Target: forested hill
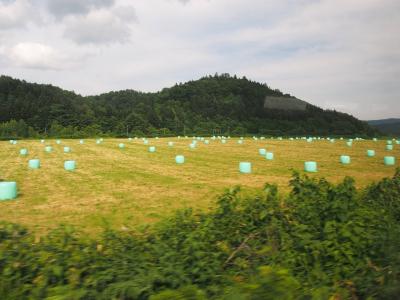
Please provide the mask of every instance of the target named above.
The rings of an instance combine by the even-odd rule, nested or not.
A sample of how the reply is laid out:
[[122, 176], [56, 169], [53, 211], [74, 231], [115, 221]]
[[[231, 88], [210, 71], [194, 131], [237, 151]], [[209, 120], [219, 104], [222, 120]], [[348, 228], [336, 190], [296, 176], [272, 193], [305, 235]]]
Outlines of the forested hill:
[[[74, 93], [50, 85], [34, 84], [4, 76], [0, 76], [0, 136], [30, 136], [44, 133], [50, 136], [91, 136], [103, 133], [116, 136], [136, 135], [191, 134], [202, 135], [218, 134], [231, 135], [259, 134], [266, 135], [348, 135], [371, 136], [376, 135], [377, 131], [364, 122], [358, 120], [350, 115], [334, 111], [323, 110], [262, 84], [243, 78], [222, 74], [202, 78], [198, 80], [176, 85], [156, 93], [145, 93], [129, 90], [107, 93], [96, 96], [83, 97]], [[271, 99], [271, 103], [280, 109], [276, 109], [265, 99]], [[284, 109], [280, 104], [285, 103]]]
[[373, 120], [367, 121], [368, 124], [376, 128], [382, 132], [388, 135], [396, 136], [400, 136], [400, 119], [398, 118], [390, 118], [392, 119]]

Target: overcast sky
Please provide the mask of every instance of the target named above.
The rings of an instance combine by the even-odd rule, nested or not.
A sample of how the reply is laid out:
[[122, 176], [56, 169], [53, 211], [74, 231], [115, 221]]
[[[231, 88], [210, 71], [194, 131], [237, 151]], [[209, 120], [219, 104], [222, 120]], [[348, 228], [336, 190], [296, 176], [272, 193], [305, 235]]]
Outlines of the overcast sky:
[[111, 90], [132, 89], [144, 91], [156, 91], [174, 84], [216, 73], [230, 73], [256, 80], [324, 108], [332, 108], [352, 114], [360, 119], [374, 119], [400, 116], [400, 0], [154, 0], [0, 0], [0, 73], [33, 82], [48, 83], [85, 95], [107, 92]]

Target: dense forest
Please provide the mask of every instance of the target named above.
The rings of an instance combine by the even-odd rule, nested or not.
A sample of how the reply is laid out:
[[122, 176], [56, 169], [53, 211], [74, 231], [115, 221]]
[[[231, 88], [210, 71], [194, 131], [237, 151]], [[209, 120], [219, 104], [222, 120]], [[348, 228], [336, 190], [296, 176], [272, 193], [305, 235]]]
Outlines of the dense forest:
[[349, 115], [335, 111], [325, 110], [309, 104], [304, 111], [264, 109], [264, 103], [266, 96], [289, 96], [260, 83], [227, 74], [216, 74], [161, 90], [156, 93], [144, 93], [132, 90], [105, 93], [100, 95], [83, 97], [74, 93], [50, 85], [34, 84], [4, 76], [0, 76], [0, 137], [9, 138], [45, 136], [56, 137], [78, 137], [104, 135], [115, 136], [129, 136], [198, 135], [272, 135], [279, 136], [314, 135], [373, 136], [379, 134], [377, 130]]
[[244, 196], [237, 187], [228, 191], [219, 198], [215, 209], [208, 212], [197, 212], [186, 209], [150, 228], [144, 226], [141, 231], [134, 230], [118, 231], [106, 230], [101, 238], [92, 239], [65, 226], [39, 238], [20, 226], [6, 223], [0, 224], [0, 299], [107, 299], [144, 300], [179, 299], [184, 300], [217, 299], [257, 300], [272, 299], [292, 300], [365, 299], [400, 299], [400, 169], [394, 177], [385, 179], [360, 191], [356, 190], [353, 179], [347, 178], [336, 186], [323, 179], [312, 179], [295, 173], [291, 181], [291, 192], [285, 196], [279, 194], [277, 187], [269, 184], [255, 196]]

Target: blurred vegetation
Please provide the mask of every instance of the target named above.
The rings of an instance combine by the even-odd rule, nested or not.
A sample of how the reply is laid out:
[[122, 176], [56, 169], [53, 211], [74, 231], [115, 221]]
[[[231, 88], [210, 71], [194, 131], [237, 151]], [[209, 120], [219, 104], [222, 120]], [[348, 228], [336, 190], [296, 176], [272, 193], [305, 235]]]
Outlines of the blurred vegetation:
[[367, 121], [368, 124], [372, 127], [389, 136], [400, 136], [400, 119], [390, 118], [389, 119], [375, 120]]
[[281, 196], [276, 186], [267, 184], [257, 197], [243, 196], [237, 186], [219, 197], [217, 207], [212, 212], [195, 212], [190, 209], [182, 210], [152, 227], [145, 228], [139, 232], [106, 230], [101, 238], [91, 239], [68, 227], [62, 227], [42, 237], [37, 237], [18, 225], [2, 223], [0, 227], [0, 299], [241, 299], [398, 299], [400, 292], [400, 168], [393, 177], [385, 179], [360, 191], [356, 190], [352, 178], [345, 178], [339, 185], [334, 185], [323, 179], [314, 179], [295, 173], [290, 183], [291, 191], [287, 196]]
[[176, 85], [156, 93], [145, 93], [129, 90], [107, 93], [96, 96], [83, 97], [74, 93], [49, 85], [34, 84], [0, 75], [0, 138], [22, 138], [42, 136], [55, 137], [91, 137], [103, 135], [122, 137], [130, 136], [207, 135], [248, 135], [255, 134], [276, 136], [313, 135], [332, 135], [368, 137], [379, 134], [377, 130], [347, 114], [329, 110], [323, 110], [310, 104], [305, 111], [275, 110], [264, 109], [265, 96], [289, 96], [266, 85], [227, 74], [216, 75]]

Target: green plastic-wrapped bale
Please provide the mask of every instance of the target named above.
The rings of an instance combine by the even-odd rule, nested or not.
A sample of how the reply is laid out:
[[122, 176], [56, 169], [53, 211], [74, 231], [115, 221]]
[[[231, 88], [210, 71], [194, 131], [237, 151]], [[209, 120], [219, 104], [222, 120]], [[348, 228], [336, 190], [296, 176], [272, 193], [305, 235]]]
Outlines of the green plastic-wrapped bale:
[[304, 163], [304, 170], [307, 172], [317, 172], [317, 163], [313, 161], [308, 161]]
[[26, 148], [22, 148], [21, 150], [20, 148], [20, 155], [22, 156], [26, 156], [28, 154], [28, 150]]
[[252, 170], [251, 169], [251, 163], [249, 162], [240, 162], [239, 165], [239, 169], [240, 173], [249, 174], [250, 174]]
[[76, 162], [73, 160], [67, 160], [69, 161], [65, 161], [64, 164], [64, 169], [68, 171], [72, 171], [76, 169]]
[[179, 164], [183, 164], [185, 161], [185, 159], [183, 155], [177, 155], [175, 158], [176, 163]]
[[148, 149], [149, 152], [152, 153], [156, 152], [156, 147], [154, 146], [150, 146]]
[[265, 156], [267, 160], [273, 160], [274, 158], [274, 153], [272, 152], [266, 152]]
[[64, 153], [70, 153], [71, 151], [70, 147], [66, 147], [68, 146], [64, 147]]
[[385, 156], [384, 159], [384, 164], [390, 166], [395, 165], [395, 157], [391, 156]]
[[375, 150], [367, 150], [367, 156], [370, 157], [374, 157], [375, 155]]
[[341, 155], [340, 158], [340, 162], [343, 164], [350, 164], [351, 161], [350, 156], [345, 155]]
[[50, 153], [51, 153], [53, 149], [52, 148], [51, 146], [46, 146], [45, 148], [45, 152]]
[[39, 169], [40, 167], [40, 160], [38, 159], [31, 159], [30, 161], [29, 159], [28, 166], [31, 169]]
[[262, 148], [259, 149], [259, 154], [263, 156], [265, 156], [266, 152], [266, 149]]
[[0, 182], [0, 200], [11, 200], [16, 198], [17, 196], [17, 186], [16, 182]]
[[124, 149], [125, 147], [125, 145], [123, 143], [119, 143], [118, 147], [121, 149]]

